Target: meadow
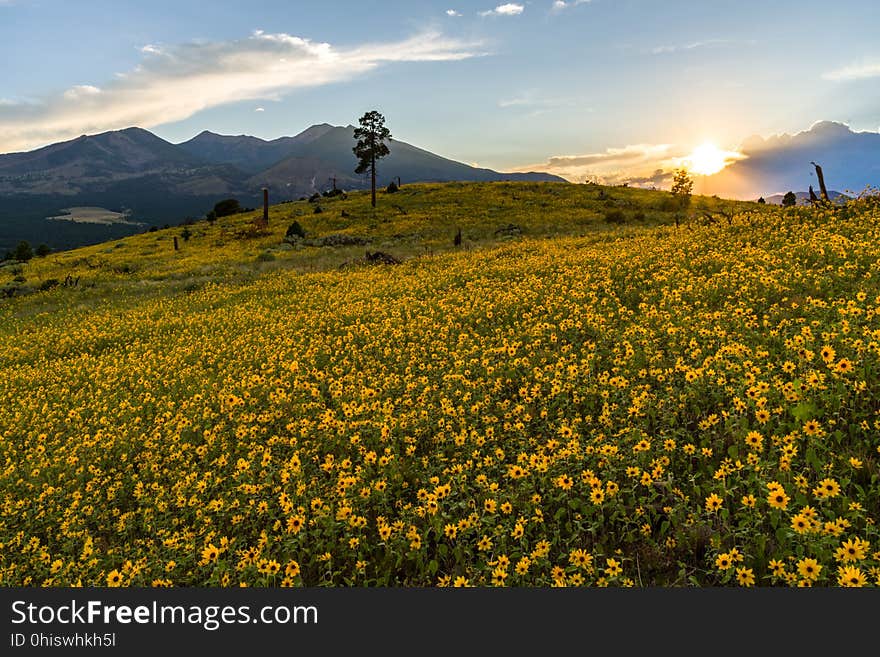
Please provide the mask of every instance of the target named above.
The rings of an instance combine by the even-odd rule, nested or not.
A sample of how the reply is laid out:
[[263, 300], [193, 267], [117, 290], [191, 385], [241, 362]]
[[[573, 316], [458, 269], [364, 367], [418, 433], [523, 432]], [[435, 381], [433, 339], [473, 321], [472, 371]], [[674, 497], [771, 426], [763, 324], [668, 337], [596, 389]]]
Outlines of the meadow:
[[[675, 210], [667, 193], [577, 184], [406, 185], [371, 212], [367, 195], [293, 203], [273, 206], [267, 232], [250, 229], [257, 212], [194, 225], [135, 236], [0, 268], [0, 285], [17, 291], [0, 305], [0, 586], [880, 586], [880, 203], [875, 195], [833, 209], [779, 208], [696, 197], [688, 213]], [[365, 250], [387, 250], [403, 264], [371, 266], [362, 262]], [[320, 237], [345, 234], [371, 241], [351, 246], [317, 246]], [[281, 241], [293, 219], [304, 227], [306, 240]], [[460, 227], [462, 247], [451, 245]]]

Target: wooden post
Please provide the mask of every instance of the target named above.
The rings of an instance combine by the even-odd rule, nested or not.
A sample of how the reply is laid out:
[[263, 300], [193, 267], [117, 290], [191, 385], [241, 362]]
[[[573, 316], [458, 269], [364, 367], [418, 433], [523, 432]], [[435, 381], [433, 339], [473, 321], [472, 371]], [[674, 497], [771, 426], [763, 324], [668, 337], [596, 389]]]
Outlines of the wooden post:
[[268, 188], [262, 188], [263, 194], [263, 226], [264, 228], [268, 227], [269, 219], [269, 209], [268, 192]]
[[178, 238], [175, 235], [173, 238], [174, 249], [175, 251], [179, 250]]
[[820, 188], [822, 199], [827, 202], [830, 200], [827, 191], [821, 166], [814, 162], [812, 162], [816, 170]]

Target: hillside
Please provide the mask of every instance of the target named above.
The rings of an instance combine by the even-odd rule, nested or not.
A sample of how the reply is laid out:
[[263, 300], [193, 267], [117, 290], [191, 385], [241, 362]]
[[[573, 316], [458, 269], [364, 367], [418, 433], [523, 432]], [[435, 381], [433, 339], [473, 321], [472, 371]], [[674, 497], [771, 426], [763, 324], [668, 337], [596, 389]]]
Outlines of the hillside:
[[[57, 250], [123, 237], [137, 230], [125, 224], [93, 226], [50, 220], [72, 207], [101, 207], [112, 212], [127, 213], [132, 223], [150, 226], [175, 225], [188, 218], [203, 217], [221, 198], [236, 197], [244, 207], [253, 207], [262, 200], [262, 187], [269, 187], [275, 202], [295, 199], [331, 188], [333, 178], [341, 189], [365, 189], [369, 179], [355, 174], [353, 128], [316, 124], [294, 136], [267, 141], [247, 135], [225, 136], [206, 131], [176, 146], [139, 127], [87, 136], [24, 153], [0, 155], [0, 252], [14, 248], [20, 240], [46, 244]], [[379, 181], [382, 186], [399, 177], [405, 181], [495, 181], [508, 180], [565, 182], [551, 174], [505, 173], [474, 167], [445, 158], [393, 139], [390, 156], [380, 162]]]
[[[268, 586], [823, 586], [880, 584], [880, 440], [875, 429], [879, 388], [880, 205], [874, 197], [833, 209], [781, 208], [695, 197], [692, 218], [677, 226], [665, 192], [542, 183], [409, 184], [370, 211], [368, 193], [309, 202], [273, 206], [267, 234], [250, 234], [254, 213], [191, 226], [188, 241], [177, 227], [0, 268], [0, 284], [50, 288], [0, 301], [0, 543], [0, 581], [7, 585]], [[366, 250], [392, 253], [402, 264], [369, 265]], [[281, 241], [293, 219], [306, 230], [305, 240]], [[342, 234], [362, 243], [336, 247]], [[451, 244], [460, 227], [462, 247]]]
[[[668, 192], [557, 183], [492, 183], [405, 184], [397, 194], [379, 193], [379, 207], [373, 211], [360, 192], [320, 200], [315, 203], [299, 201], [272, 205], [268, 233], [243, 240], [235, 236], [249, 228], [262, 210], [221, 219], [212, 226], [203, 220], [188, 227], [194, 236], [184, 245], [182, 226], [148, 233], [142, 226], [138, 233], [119, 240], [37, 258], [25, 266], [25, 283], [14, 284], [11, 275], [0, 277], [0, 285], [18, 289], [13, 294], [28, 293], [48, 279], [63, 279], [68, 275], [125, 286], [127, 294], [139, 294], [150, 288], [141, 284], [140, 279], [171, 276], [168, 285], [192, 275], [203, 282], [211, 276], [251, 278], [259, 269], [296, 268], [312, 271], [318, 268], [331, 268], [363, 256], [366, 249], [386, 249], [403, 258], [453, 249], [455, 231], [462, 229], [464, 248], [476, 248], [519, 237], [544, 238], [604, 231], [613, 226], [606, 218], [633, 225], [674, 225], [679, 210]], [[283, 242], [286, 229], [296, 219], [313, 239], [339, 234], [370, 240], [369, 244], [324, 248], [295, 247]], [[760, 205], [696, 197], [691, 211], [702, 220], [704, 211], [729, 213], [739, 208], [762, 210]], [[173, 236], [184, 248], [173, 254]], [[7, 263], [0, 271], [10, 272], [15, 266]], [[260, 257], [268, 259], [254, 265]]]

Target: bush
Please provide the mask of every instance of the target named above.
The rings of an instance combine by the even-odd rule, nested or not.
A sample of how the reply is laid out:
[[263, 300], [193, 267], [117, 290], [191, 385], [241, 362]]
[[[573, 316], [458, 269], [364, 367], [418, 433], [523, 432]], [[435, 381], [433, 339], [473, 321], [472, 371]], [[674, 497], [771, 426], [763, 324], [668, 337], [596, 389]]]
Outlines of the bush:
[[387, 186], [386, 191], [386, 193], [395, 193], [400, 190], [399, 189], [399, 188], [395, 181], [393, 181]]
[[612, 224], [621, 224], [625, 223], [625, 216], [623, 212], [619, 209], [611, 209], [605, 211], [604, 222]]
[[225, 199], [215, 204], [213, 211], [215, 218], [218, 218], [231, 215], [238, 214], [244, 211], [240, 205], [238, 200], [233, 198]]
[[51, 248], [47, 244], [43, 243], [37, 247], [35, 251], [35, 255], [39, 257], [44, 257], [50, 253], [51, 253]]
[[285, 238], [306, 238], [306, 233], [305, 231], [298, 221], [294, 221], [288, 228], [285, 234]]
[[21, 262], [26, 262], [33, 258], [34, 253], [28, 241], [21, 241], [18, 245], [13, 253], [13, 258]]
[[662, 212], [673, 212], [679, 209], [679, 203], [676, 198], [670, 195], [665, 195], [659, 203], [657, 204], [656, 209]]

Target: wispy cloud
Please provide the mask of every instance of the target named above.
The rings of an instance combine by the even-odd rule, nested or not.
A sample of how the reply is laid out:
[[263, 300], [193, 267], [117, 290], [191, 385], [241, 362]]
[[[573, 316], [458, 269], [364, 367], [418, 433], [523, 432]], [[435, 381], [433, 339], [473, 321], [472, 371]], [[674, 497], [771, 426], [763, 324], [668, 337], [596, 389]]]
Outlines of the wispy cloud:
[[255, 108], [254, 112], [260, 113], [265, 112], [265, 109], [262, 107], [258, 107], [256, 108]]
[[524, 5], [513, 3], [508, 3], [506, 4], [498, 5], [493, 9], [484, 11], [478, 13], [482, 16], [514, 16], [522, 14], [525, 8]]
[[70, 88], [64, 92], [63, 96], [66, 100], [73, 101], [80, 100], [78, 99], [93, 97], [98, 95], [103, 92], [100, 88], [90, 85], [77, 85]]
[[727, 39], [707, 39], [684, 44], [659, 46], [650, 50], [651, 54], [658, 55], [686, 51], [690, 51], [703, 48], [712, 47], [720, 47], [738, 45], [754, 45], [755, 41], [751, 40], [747, 41], [742, 41]]
[[228, 103], [246, 100], [275, 99], [293, 90], [336, 83], [394, 62], [435, 62], [460, 60], [484, 54], [479, 43], [447, 37], [437, 32], [424, 33], [399, 42], [366, 44], [345, 49], [283, 33], [273, 34], [257, 31], [247, 38], [220, 42], [198, 42], [167, 46], [146, 45], [142, 50], [144, 57], [138, 66], [101, 85], [78, 85], [33, 103], [0, 103], [0, 152], [30, 148], [80, 135], [132, 126], [150, 127], [184, 119], [204, 109]]
[[880, 77], [880, 61], [865, 61], [849, 65], [839, 69], [824, 73], [822, 79], [833, 81], [845, 81], [865, 79]]
[[[498, 107], [503, 108], [543, 108], [547, 109], [575, 105], [575, 100], [570, 98], [556, 97], [548, 97], [544, 96], [539, 92], [534, 90], [530, 90], [514, 96], [498, 100]], [[584, 108], [583, 111], [593, 111], [588, 108]]]
[[581, 182], [587, 179], [607, 184], [617, 184], [623, 182], [648, 184], [649, 180], [658, 185], [669, 175], [665, 172], [674, 168], [675, 161], [669, 144], [636, 144], [618, 148], [609, 148], [601, 152], [573, 155], [565, 155], [553, 156], [545, 162], [518, 168], [519, 171], [542, 171], [559, 175], [573, 182]]
[[552, 5], [552, 11], [558, 12], [574, 7], [584, 4], [588, 4], [593, 0], [555, 0]]
[[454, 9], [449, 9], [445, 12], [447, 16], [454, 17], [461, 17], [462, 15], [461, 13]]

